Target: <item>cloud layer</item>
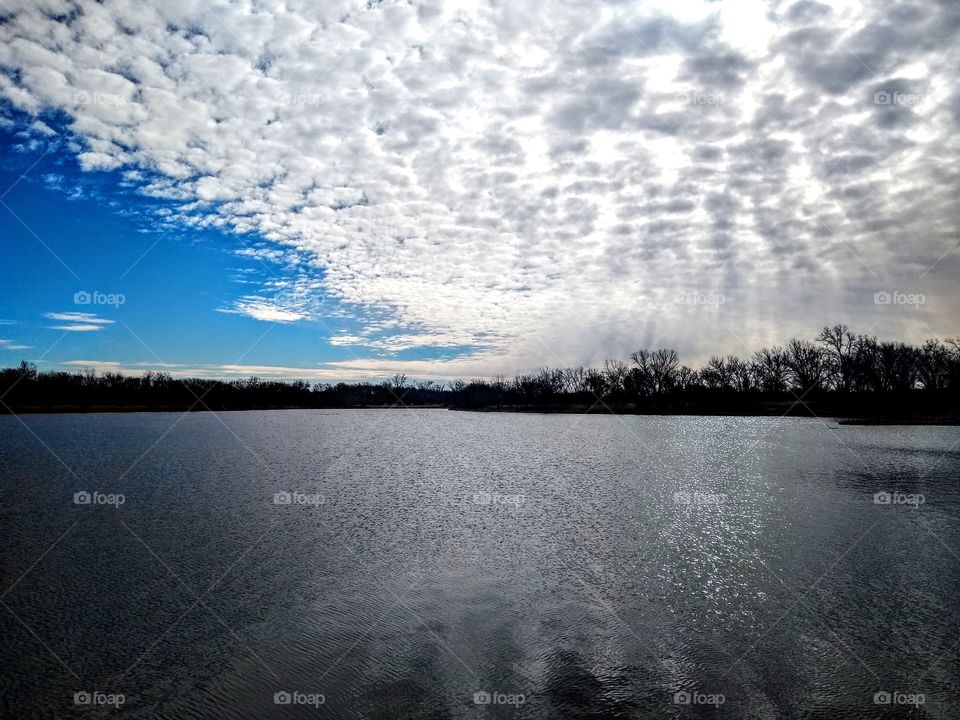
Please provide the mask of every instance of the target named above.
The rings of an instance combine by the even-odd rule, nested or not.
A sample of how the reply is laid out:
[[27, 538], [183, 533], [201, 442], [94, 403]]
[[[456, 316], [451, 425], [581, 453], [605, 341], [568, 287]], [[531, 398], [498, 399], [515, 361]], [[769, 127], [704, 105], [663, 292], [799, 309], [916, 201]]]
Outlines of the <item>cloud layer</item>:
[[[83, 169], [123, 172], [144, 193], [173, 201], [180, 222], [229, 229], [245, 237], [239, 252], [270, 262], [274, 279], [226, 310], [269, 321], [319, 320], [339, 328], [336, 313], [359, 320], [359, 331], [337, 331], [332, 342], [368, 358], [418, 348], [470, 348], [464, 362], [496, 373], [535, 363], [596, 363], [644, 344], [670, 344], [692, 354], [719, 349], [741, 353], [763, 342], [812, 333], [826, 321], [844, 320], [913, 338], [955, 333], [958, 263], [949, 252], [959, 238], [960, 6], [950, 0], [799, 2], [661, 0], [639, 3], [234, 2], [198, 1], [71, 3], [58, 0], [12, 1], [0, 28], [0, 92], [16, 109], [36, 115], [35, 137], [53, 134], [49, 111], [63, 111]], [[878, 291], [926, 293], [923, 307], [895, 308], [874, 301]]]

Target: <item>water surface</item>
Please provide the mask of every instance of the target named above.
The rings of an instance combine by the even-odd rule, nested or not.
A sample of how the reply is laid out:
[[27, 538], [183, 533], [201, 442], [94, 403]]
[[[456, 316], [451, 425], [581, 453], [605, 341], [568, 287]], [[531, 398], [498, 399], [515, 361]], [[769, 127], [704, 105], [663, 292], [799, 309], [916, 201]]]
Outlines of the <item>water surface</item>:
[[[343, 718], [811, 718], [956, 717], [960, 710], [957, 585], [960, 574], [958, 427], [846, 427], [816, 419], [530, 415], [391, 410], [67, 415], [0, 417], [2, 704], [3, 717], [256, 718], [320, 717]], [[74, 705], [74, 693], [97, 691], [125, 696], [120, 708]], [[94, 492], [123, 497], [123, 504], [75, 504], [75, 492]], [[922, 706], [875, 704], [875, 694], [884, 692], [924, 698]], [[299, 693], [292, 704], [275, 704], [282, 692]], [[275, 504], [276, 493], [292, 493], [293, 503]]]

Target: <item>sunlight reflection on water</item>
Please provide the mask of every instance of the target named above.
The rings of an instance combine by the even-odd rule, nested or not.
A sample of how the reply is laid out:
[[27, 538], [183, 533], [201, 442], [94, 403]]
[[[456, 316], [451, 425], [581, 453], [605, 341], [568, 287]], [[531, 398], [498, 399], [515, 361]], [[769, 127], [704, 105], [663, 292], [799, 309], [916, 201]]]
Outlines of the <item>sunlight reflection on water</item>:
[[[73, 712], [72, 694], [83, 687], [124, 692], [128, 701], [115, 714], [133, 717], [284, 717], [313, 715], [315, 706], [274, 704], [277, 691], [323, 694], [322, 712], [331, 717], [651, 717], [874, 718], [873, 695], [883, 690], [925, 693], [925, 711], [956, 707], [958, 600], [958, 517], [956, 428], [839, 427], [830, 421], [762, 418], [506, 415], [427, 411], [285, 411], [229, 413], [188, 415], [123, 478], [124, 472], [178, 417], [165, 414], [31, 416], [24, 419], [69, 468], [69, 472], [13, 418], [0, 418], [4, 588], [9, 587], [75, 521], [73, 528], [3, 599], [81, 679], [77, 682], [10, 613], [1, 615], [10, 690], [4, 693], [4, 716], [57, 718]], [[73, 493], [83, 489], [125, 493], [121, 508], [74, 505]], [[875, 492], [923, 493], [922, 507], [874, 504]], [[277, 492], [322, 495], [323, 502], [274, 505]], [[479, 708], [474, 694], [490, 692], [490, 703]]]

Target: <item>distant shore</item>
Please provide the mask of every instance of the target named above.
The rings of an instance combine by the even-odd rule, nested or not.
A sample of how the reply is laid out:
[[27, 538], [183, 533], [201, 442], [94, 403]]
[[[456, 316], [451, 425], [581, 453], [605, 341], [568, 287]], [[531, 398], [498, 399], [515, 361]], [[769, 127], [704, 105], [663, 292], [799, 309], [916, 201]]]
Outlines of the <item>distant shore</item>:
[[415, 405], [362, 405], [346, 407], [340, 406], [262, 405], [219, 407], [209, 407], [195, 404], [159, 405], [82, 405], [16, 406], [0, 407], [0, 415], [9, 414], [17, 415], [26, 414], [83, 414], [106, 413], [184, 412], [237, 412], [275, 410], [321, 410], [344, 409], [371, 410], [404, 409], [449, 409], [444, 405], [433, 404]]
[[900, 415], [882, 413], [875, 416], [848, 414], [832, 407], [822, 412], [811, 408], [811, 403], [783, 400], [778, 402], [769, 402], [747, 407], [724, 408], [720, 407], [697, 407], [675, 408], [639, 406], [635, 404], [621, 404], [587, 403], [548, 405], [512, 405], [469, 407], [459, 407], [447, 404], [416, 404], [400, 403], [377, 405], [257, 405], [224, 407], [207, 405], [202, 403], [149, 405], [143, 404], [63, 404], [12, 406], [0, 407], [0, 415], [127, 413], [170, 412], [183, 413], [300, 410], [420, 410], [427, 409], [466, 412], [518, 414], [569, 414], [728, 417], [801, 417], [829, 419], [848, 426], [960, 426], [960, 417], [949, 413], [925, 416], [916, 413]]
[[951, 426], [960, 425], [960, 419], [956, 418], [928, 418], [886, 419], [874, 419], [852, 418], [838, 421], [840, 425], [863, 426], [897, 426], [908, 425]]
[[601, 367], [545, 367], [514, 375], [441, 382], [409, 378], [402, 372], [382, 380], [328, 383], [254, 377], [231, 379], [172, 377], [169, 373], [148, 370], [137, 376], [116, 372], [40, 370], [28, 361], [0, 370], [0, 412], [17, 413], [166, 412], [255, 410], [432, 408], [479, 412], [784, 417], [828, 417], [850, 425], [960, 425], [960, 338], [930, 339], [916, 346], [855, 333], [841, 324], [825, 327], [812, 341], [792, 338], [785, 345], [761, 348], [747, 358], [714, 355], [698, 370], [682, 364], [677, 352], [671, 348], [641, 349], [629, 354], [629, 361], [606, 359]]

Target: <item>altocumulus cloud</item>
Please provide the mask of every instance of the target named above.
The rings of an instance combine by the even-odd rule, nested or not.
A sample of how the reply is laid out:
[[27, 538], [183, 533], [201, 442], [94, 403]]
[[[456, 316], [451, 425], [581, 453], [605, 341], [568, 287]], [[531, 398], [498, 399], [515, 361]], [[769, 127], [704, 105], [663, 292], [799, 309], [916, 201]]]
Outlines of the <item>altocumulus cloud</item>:
[[[531, 362], [594, 362], [644, 343], [668, 343], [694, 354], [710, 347], [743, 353], [745, 344], [810, 333], [827, 320], [891, 322], [893, 309], [873, 305], [876, 290], [923, 290], [928, 298], [919, 315], [929, 329], [947, 326], [957, 298], [957, 264], [949, 254], [930, 270], [957, 240], [960, 98], [954, 81], [960, 64], [960, 5], [949, 0], [800, 2], [661, 0], [638, 3], [512, 3], [194, 1], [73, 3], [60, 0], [7, 0], [0, 23], [0, 92], [13, 107], [36, 116], [33, 137], [44, 142], [53, 131], [46, 112], [61, 111], [83, 169], [120, 171], [144, 193], [174, 201], [179, 221], [234, 230], [244, 253], [275, 264], [282, 279], [224, 309], [268, 321], [290, 322], [321, 316], [327, 300], [361, 320], [362, 331], [337, 334], [335, 343], [383, 353], [423, 347], [471, 348], [464, 362], [498, 372]], [[104, 321], [75, 319], [63, 328], [95, 331]], [[698, 303], [697, 297], [722, 297], [723, 303]]]

